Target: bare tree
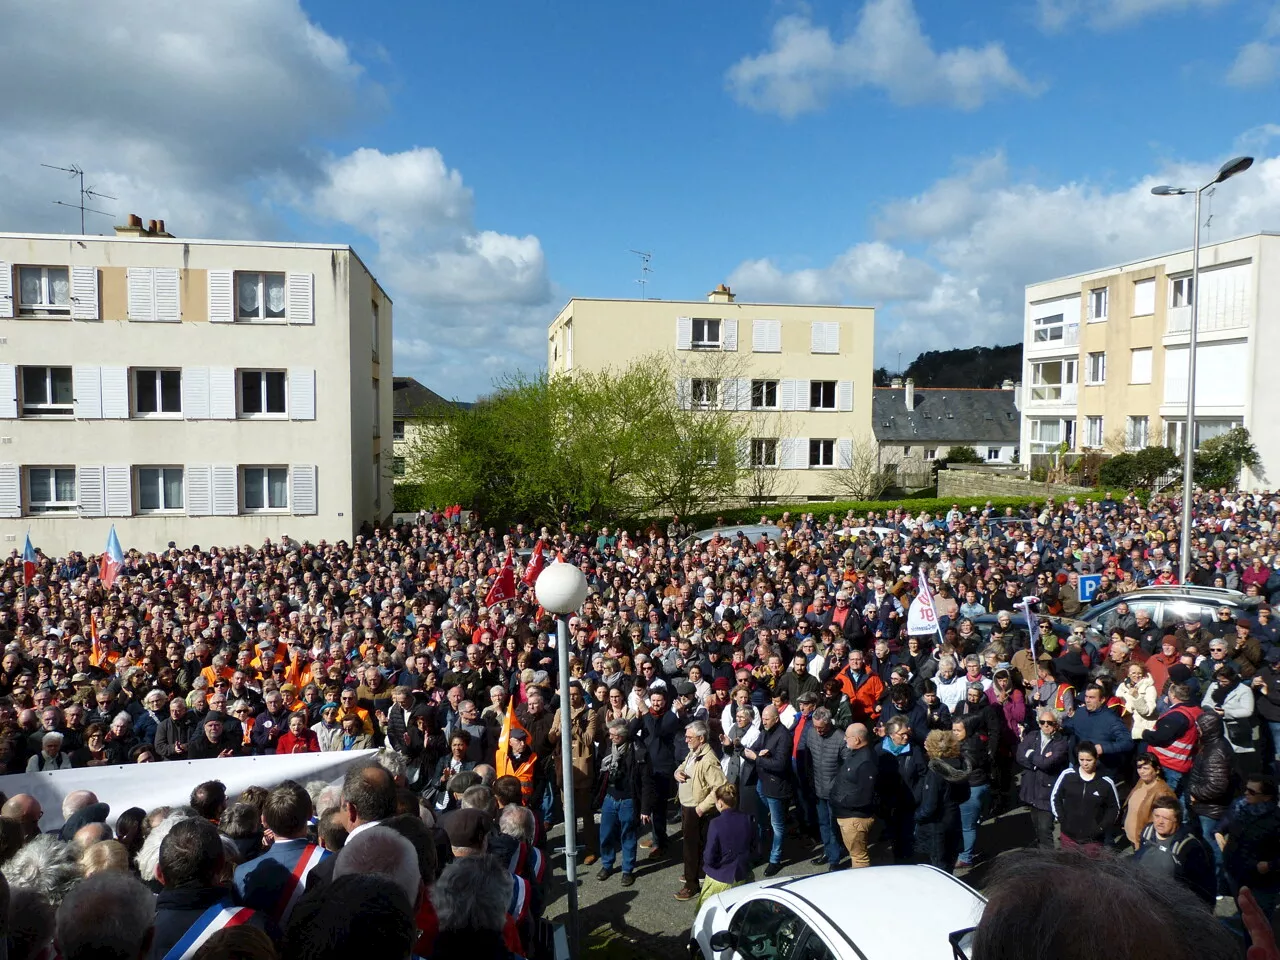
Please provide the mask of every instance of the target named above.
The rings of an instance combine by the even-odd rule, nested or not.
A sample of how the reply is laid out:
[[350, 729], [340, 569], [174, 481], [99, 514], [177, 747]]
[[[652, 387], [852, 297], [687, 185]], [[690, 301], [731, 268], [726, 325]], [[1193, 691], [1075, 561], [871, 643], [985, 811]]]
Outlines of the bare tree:
[[831, 476], [828, 486], [829, 492], [841, 499], [862, 500], [875, 500], [893, 485], [896, 479], [897, 455], [882, 451], [874, 437], [864, 435], [851, 441], [848, 460], [837, 464], [837, 469]]

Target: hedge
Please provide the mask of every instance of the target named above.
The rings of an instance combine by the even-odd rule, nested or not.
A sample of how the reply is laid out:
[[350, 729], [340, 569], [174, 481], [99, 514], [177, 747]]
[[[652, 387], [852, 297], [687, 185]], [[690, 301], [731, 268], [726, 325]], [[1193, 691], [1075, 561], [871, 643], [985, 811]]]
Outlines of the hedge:
[[398, 513], [410, 513], [433, 506], [426, 502], [422, 484], [410, 482], [401, 482], [394, 485], [394, 510]]

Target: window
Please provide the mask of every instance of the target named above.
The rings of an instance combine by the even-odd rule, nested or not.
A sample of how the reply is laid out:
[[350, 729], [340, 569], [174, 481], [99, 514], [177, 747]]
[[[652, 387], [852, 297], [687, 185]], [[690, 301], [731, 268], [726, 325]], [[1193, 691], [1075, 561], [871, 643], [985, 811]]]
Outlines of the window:
[[1131, 351], [1131, 367], [1130, 384], [1150, 384], [1152, 380], [1152, 359], [1153, 353], [1152, 348], [1139, 348]]
[[372, 429], [373, 437], [377, 438], [381, 436], [380, 429], [381, 406], [380, 399], [380, 384], [378, 378], [372, 378]]
[[1155, 282], [1153, 278], [1134, 282], [1133, 316], [1142, 316], [1154, 314], [1154, 304]]
[[1126, 424], [1126, 449], [1133, 450], [1139, 450], [1148, 446], [1149, 420], [1148, 416], [1128, 416]]
[[815, 380], [810, 382], [810, 410], [836, 410], [836, 381], [821, 381]]
[[1032, 363], [1032, 378], [1031, 401], [1074, 403], [1076, 399], [1077, 360], [1055, 360]]
[[911, 454], [911, 449], [912, 449], [910, 445], [904, 445], [902, 449], [902, 455], [905, 457], [909, 457]]
[[1068, 334], [1078, 335], [1078, 324], [1065, 325], [1063, 313], [1037, 319], [1033, 321], [1033, 343], [1060, 344], [1069, 345], [1075, 342], [1075, 337]]
[[925, 447], [923, 453], [924, 459], [927, 461], [931, 461], [937, 459], [937, 448], [929, 448]]
[[70, 287], [69, 272], [66, 267], [50, 267], [20, 266], [18, 270], [19, 290], [19, 316], [70, 316]]
[[184, 509], [183, 492], [183, 467], [139, 467], [137, 470], [138, 510], [143, 513], [178, 511]]
[[697, 463], [701, 466], [716, 466], [718, 463], [718, 450], [714, 444], [709, 443], [699, 447]]
[[1067, 450], [1073, 449], [1076, 423], [1074, 419], [1030, 419], [1030, 453], [1035, 454], [1052, 453], [1058, 451], [1064, 443]]
[[787, 906], [775, 900], [760, 897], [748, 901], [731, 919], [729, 929], [734, 936], [735, 950], [744, 960], [793, 960], [793, 953], [810, 932], [805, 922]]
[[398, 419], [393, 421], [393, 440], [404, 440], [405, 436], [405, 420]]
[[778, 387], [778, 380], [752, 380], [751, 405], [753, 409], [776, 409], [778, 405], [777, 395]]
[[77, 507], [76, 480], [76, 468], [69, 467], [28, 467], [28, 505], [30, 513], [70, 512]]
[[379, 353], [379, 306], [377, 300], [371, 300], [372, 324], [371, 331], [372, 353], [373, 359], [377, 360]]
[[986, 457], [987, 461], [995, 461], [1000, 459], [1001, 453], [1001, 447], [988, 447]]
[[284, 273], [236, 273], [236, 319], [244, 322], [286, 320], [286, 279]]
[[74, 411], [72, 369], [68, 367], [21, 367], [22, 416], [72, 416]]
[[719, 348], [721, 344], [721, 321], [717, 319], [711, 319], [693, 318], [692, 323], [692, 335], [691, 346], [695, 349]]
[[265, 416], [282, 416], [287, 413], [286, 400], [286, 375], [284, 371], [263, 371], [243, 370], [239, 372], [240, 382], [240, 417]]
[[834, 439], [810, 439], [809, 444], [809, 467], [830, 467], [834, 465]]
[[1191, 306], [1192, 282], [1190, 275], [1170, 279], [1170, 296], [1169, 305], [1172, 308]]
[[[1197, 417], [1195, 421], [1195, 449], [1198, 450], [1205, 441], [1226, 433], [1243, 424], [1239, 418], [1203, 419]], [[1181, 454], [1183, 439], [1185, 435], [1185, 419], [1171, 420], [1165, 420], [1165, 445]]]
[[695, 378], [691, 382], [691, 392], [692, 404], [694, 408], [711, 408], [716, 405], [718, 393], [718, 383], [715, 379]]
[[776, 467], [778, 463], [778, 442], [776, 438], [752, 438], [751, 443], [751, 465], [755, 467]]
[[1087, 354], [1087, 384], [1094, 385], [1104, 384], [1106, 375], [1106, 352], [1095, 352]]
[[181, 370], [134, 369], [134, 407], [136, 416], [180, 415], [182, 411], [181, 396]]
[[392, 475], [395, 477], [403, 477], [406, 473], [406, 458], [402, 456], [393, 456]]
[[1088, 320], [1093, 321], [1107, 320], [1108, 292], [1107, 287], [1103, 287], [1090, 290], [1088, 304]]
[[242, 467], [243, 507], [245, 511], [267, 511], [286, 510], [288, 506], [288, 469], [282, 466], [278, 467]]
[[1085, 446], [1092, 448], [1101, 448], [1103, 445], [1103, 418], [1099, 416], [1090, 416], [1086, 418], [1086, 429]]

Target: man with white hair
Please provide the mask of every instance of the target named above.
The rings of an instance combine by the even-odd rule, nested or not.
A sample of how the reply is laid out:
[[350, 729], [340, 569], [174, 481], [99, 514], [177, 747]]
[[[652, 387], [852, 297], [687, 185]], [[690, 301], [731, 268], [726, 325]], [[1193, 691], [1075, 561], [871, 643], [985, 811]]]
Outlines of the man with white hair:
[[464, 857], [449, 865], [442, 873], [430, 895], [438, 920], [438, 931], [432, 951], [433, 956], [469, 956], [480, 957], [503, 956], [511, 945], [504, 935], [508, 922], [508, 908], [513, 883], [512, 878], [503, 865], [493, 857]]
[[336, 857], [332, 875], [334, 880], [346, 875], [381, 875], [393, 881], [407, 896], [416, 914], [423, 895], [423, 890], [416, 851], [410, 841], [392, 829], [381, 826], [373, 826], [351, 837]]
[[124, 871], [104, 871], [75, 884], [57, 912], [56, 941], [59, 956], [66, 960], [143, 960], [148, 956], [155, 933], [155, 897], [139, 880]]

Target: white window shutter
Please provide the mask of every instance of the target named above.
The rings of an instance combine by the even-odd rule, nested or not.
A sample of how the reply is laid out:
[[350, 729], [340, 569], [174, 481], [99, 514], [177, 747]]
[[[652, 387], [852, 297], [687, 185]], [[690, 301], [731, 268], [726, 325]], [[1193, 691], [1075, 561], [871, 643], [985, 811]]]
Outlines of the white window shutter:
[[752, 332], [753, 342], [752, 348], [754, 352], [781, 352], [780, 321], [776, 320], [753, 320], [753, 328]]
[[0, 463], [0, 517], [9, 518], [16, 518], [21, 516], [21, 497], [20, 468], [17, 464], [9, 463]]
[[73, 371], [73, 386], [75, 417], [79, 419], [102, 419], [101, 368], [90, 366], [74, 366]]
[[781, 321], [777, 320], [770, 320], [768, 347], [769, 352], [779, 353], [782, 351], [781, 338]]
[[299, 516], [317, 514], [317, 497], [316, 464], [295, 464], [290, 467], [290, 497], [291, 513]]
[[798, 469], [809, 469], [809, 438], [801, 438], [795, 438], [795, 467]]
[[854, 397], [853, 388], [853, 382], [848, 380], [842, 380], [837, 382], [837, 410], [841, 412], [849, 412], [853, 410]]
[[233, 464], [213, 464], [212, 469], [212, 513], [217, 516], [233, 516], [239, 513], [238, 498], [237, 466]]
[[805, 379], [795, 381], [795, 404], [793, 409], [797, 411], [808, 411], [810, 408], [810, 381]]
[[738, 319], [726, 319], [722, 321], [722, 351], [727, 351], [736, 352], [738, 348]]
[[679, 409], [690, 409], [692, 404], [691, 391], [691, 378], [677, 378], [677, 404]]
[[179, 322], [181, 318], [181, 310], [179, 286], [179, 273], [178, 269], [156, 268], [154, 272], [154, 290], [155, 320], [163, 322]]
[[236, 368], [220, 367], [211, 367], [208, 371], [209, 419], [236, 419]]
[[852, 439], [847, 438], [837, 439], [837, 457], [836, 466], [841, 469], [850, 469], [852, 466]]
[[213, 514], [212, 497], [212, 466], [207, 464], [189, 464], [184, 466], [184, 498], [187, 516], [208, 516]]
[[289, 394], [289, 415], [292, 420], [315, 420], [315, 370], [311, 368], [290, 368], [287, 373]]
[[127, 517], [132, 515], [131, 473], [129, 465], [107, 465], [103, 468], [104, 474], [105, 500], [105, 515], [112, 517]]
[[796, 381], [792, 379], [783, 379], [779, 381], [779, 410], [784, 411], [791, 411], [795, 410], [796, 395]]
[[309, 273], [289, 273], [286, 277], [286, 309], [287, 319], [290, 324], [314, 324], [314, 284], [313, 275]]
[[90, 266], [72, 266], [70, 269], [71, 315], [73, 319], [88, 320], [98, 320], [100, 316], [99, 311], [99, 281], [97, 268]]
[[210, 419], [210, 369], [202, 367], [183, 367], [181, 377], [182, 401], [184, 418], [190, 420]]
[[209, 321], [217, 323], [230, 323], [234, 321], [234, 272], [230, 270], [208, 270], [207, 275]]
[[813, 321], [811, 324], [811, 353], [821, 353], [825, 352], [825, 330], [823, 322]]
[[0, 318], [11, 318], [15, 316], [15, 306], [13, 288], [13, 265], [5, 261], [0, 261]]
[[16, 383], [16, 367], [12, 364], [0, 364], [0, 419], [15, 419], [18, 415]]
[[101, 378], [102, 418], [107, 419], [128, 419], [130, 415], [129, 402], [128, 367], [101, 367]]
[[827, 330], [826, 338], [827, 353], [836, 354], [840, 353], [840, 326], [839, 322], [829, 322], [826, 324]]
[[743, 437], [737, 439], [736, 444], [737, 462], [739, 467], [745, 468], [750, 467], [750, 459], [751, 439]]
[[741, 378], [737, 380], [737, 410], [751, 410], [752, 386], [752, 381], [749, 379]]
[[128, 304], [127, 311], [128, 319], [134, 321], [154, 321], [156, 317], [154, 278], [154, 271], [150, 268], [128, 268], [127, 275]]
[[676, 321], [676, 350], [690, 350], [692, 347], [692, 318], [688, 317], [678, 317]]
[[81, 517], [100, 517], [105, 515], [104, 475], [102, 465], [83, 465], [76, 468], [78, 510]]

